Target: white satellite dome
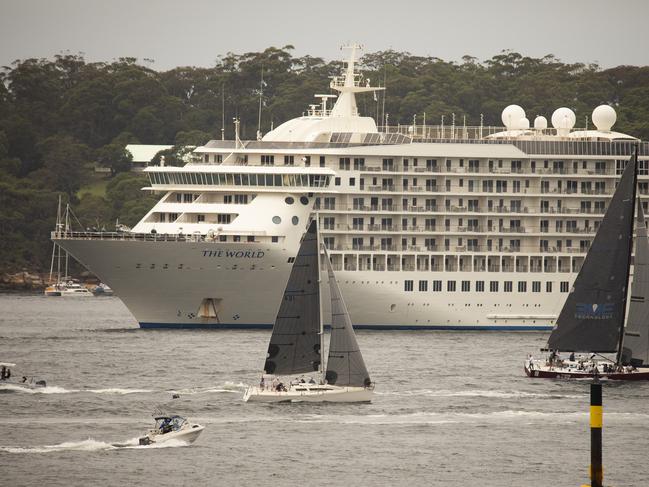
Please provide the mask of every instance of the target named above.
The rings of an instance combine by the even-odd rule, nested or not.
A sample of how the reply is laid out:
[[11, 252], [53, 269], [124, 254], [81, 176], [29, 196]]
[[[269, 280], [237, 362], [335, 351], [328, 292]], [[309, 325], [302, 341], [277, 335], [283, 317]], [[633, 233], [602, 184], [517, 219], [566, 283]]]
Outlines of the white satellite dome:
[[518, 129], [520, 120], [526, 116], [525, 112], [521, 106], [515, 105], [509, 105], [502, 111], [501, 118], [504, 125], [508, 130]]
[[548, 124], [547, 123], [547, 119], [543, 116], [537, 116], [534, 121], [534, 128], [539, 130], [546, 129], [547, 129]]
[[616, 121], [617, 117], [616, 112], [612, 106], [606, 105], [600, 105], [593, 110], [592, 115], [592, 120], [594, 124], [599, 131], [605, 132], [609, 132]]
[[554, 111], [551, 118], [552, 124], [555, 129], [561, 130], [569, 130], [573, 128], [576, 121], [576, 117], [574, 112], [570, 109], [566, 107], [561, 107]]
[[519, 119], [518, 123], [516, 128], [522, 130], [526, 130], [530, 128], [530, 120], [525, 117]]

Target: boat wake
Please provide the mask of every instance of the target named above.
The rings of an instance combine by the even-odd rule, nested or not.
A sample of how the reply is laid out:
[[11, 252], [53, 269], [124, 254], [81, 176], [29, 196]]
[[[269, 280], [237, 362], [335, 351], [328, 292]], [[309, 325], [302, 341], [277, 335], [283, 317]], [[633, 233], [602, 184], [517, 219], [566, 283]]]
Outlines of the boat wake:
[[139, 438], [137, 437], [122, 443], [108, 443], [90, 438], [86, 440], [75, 442], [66, 442], [54, 445], [47, 445], [32, 447], [22, 447], [0, 446], [0, 452], [4, 452], [16, 454], [37, 453], [52, 453], [68, 451], [93, 452], [123, 449], [146, 449], [165, 448], [182, 447], [190, 445], [184, 441], [175, 439], [166, 441], [159, 444], [154, 443], [149, 445], [139, 445]]
[[33, 388], [23, 386], [19, 384], [2, 384], [0, 387], [0, 393], [10, 393], [45, 394], [57, 394], [80, 393], [111, 394], [122, 395], [140, 393], [149, 393], [155, 391], [144, 389], [113, 388], [97, 389], [66, 389], [62, 387], [53, 386], [39, 387]]
[[244, 391], [248, 386], [242, 383], [237, 383], [226, 381], [223, 385], [219, 386], [209, 387], [200, 387], [188, 388], [176, 390], [170, 390], [166, 392], [173, 393], [184, 395], [188, 395], [212, 393], [239, 393]]

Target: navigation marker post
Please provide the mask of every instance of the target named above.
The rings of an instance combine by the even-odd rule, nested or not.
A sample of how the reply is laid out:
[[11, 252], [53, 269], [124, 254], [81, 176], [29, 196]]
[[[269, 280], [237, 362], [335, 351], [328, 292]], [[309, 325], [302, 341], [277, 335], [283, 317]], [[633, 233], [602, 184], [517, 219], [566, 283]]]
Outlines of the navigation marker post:
[[602, 385], [596, 374], [590, 386], [590, 420], [591, 442], [591, 462], [590, 469], [591, 487], [603, 487], [602, 445], [602, 432], [603, 418], [602, 395]]

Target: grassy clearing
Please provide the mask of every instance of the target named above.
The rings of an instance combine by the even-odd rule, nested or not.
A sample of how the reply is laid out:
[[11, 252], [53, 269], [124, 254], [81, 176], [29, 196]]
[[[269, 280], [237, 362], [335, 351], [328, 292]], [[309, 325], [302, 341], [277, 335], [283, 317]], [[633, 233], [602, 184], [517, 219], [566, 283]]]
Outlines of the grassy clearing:
[[84, 194], [88, 194], [100, 197], [104, 197], [106, 193], [106, 189], [107, 185], [110, 181], [110, 175], [105, 173], [98, 173], [93, 171], [87, 175], [86, 182], [77, 192], [77, 197], [80, 199]]

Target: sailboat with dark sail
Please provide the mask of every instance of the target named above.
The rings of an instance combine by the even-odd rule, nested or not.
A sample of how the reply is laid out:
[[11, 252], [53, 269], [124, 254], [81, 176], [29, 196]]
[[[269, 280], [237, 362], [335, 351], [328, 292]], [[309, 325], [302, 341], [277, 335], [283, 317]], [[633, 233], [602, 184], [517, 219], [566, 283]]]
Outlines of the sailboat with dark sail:
[[[327, 364], [324, 368], [323, 328], [321, 311], [319, 249], [317, 225], [314, 220], [304, 235], [289, 278], [271, 336], [260, 385], [248, 387], [244, 395], [244, 401], [272, 402], [371, 402], [374, 386], [371, 381], [356, 339], [351, 320], [337, 283], [326, 249], [324, 251], [330, 289], [332, 316], [330, 342]], [[284, 381], [279, 378], [314, 373], [319, 377], [298, 377]]]
[[[586, 257], [549, 338], [547, 348], [550, 353], [546, 359], [539, 360], [529, 357], [524, 366], [526, 374], [531, 377], [550, 378], [586, 378], [595, 376], [620, 380], [649, 380], [649, 243], [644, 215], [639, 200], [636, 221], [637, 232], [635, 247], [634, 277], [631, 288], [629, 310], [625, 331], [625, 317], [633, 241], [634, 212], [637, 177], [637, 151], [624, 170], [617, 188]], [[560, 352], [571, 354], [568, 359], [561, 359]], [[608, 357], [604, 354], [615, 354], [615, 358]]]

